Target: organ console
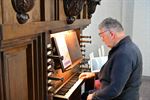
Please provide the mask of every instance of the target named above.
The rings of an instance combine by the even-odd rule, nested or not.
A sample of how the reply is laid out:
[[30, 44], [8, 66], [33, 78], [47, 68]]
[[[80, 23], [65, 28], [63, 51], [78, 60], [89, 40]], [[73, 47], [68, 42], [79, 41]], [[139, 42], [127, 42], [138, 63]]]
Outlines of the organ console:
[[[46, 69], [49, 71], [46, 72], [50, 73], [54, 73], [54, 70], [50, 69]], [[49, 75], [48, 74], [48, 76], [49, 76]]]
[[64, 60], [62, 59], [64, 59], [63, 56], [53, 55], [47, 55], [47, 58], [56, 59]]
[[51, 51], [55, 52], [57, 50], [54, 48], [47, 48], [47, 51]]
[[54, 66], [54, 62], [53, 61], [49, 61], [49, 59], [47, 63], [48, 68], [52, 66]]
[[81, 55], [85, 57], [85, 54], [83, 54]]
[[85, 49], [81, 49], [81, 52], [85, 52], [86, 50]]
[[59, 80], [63, 81], [65, 79], [63, 78], [51, 77], [48, 75], [49, 76], [48, 79], [51, 80], [59, 81]]
[[[93, 83], [86, 80], [77, 79], [81, 71], [80, 65], [84, 60], [85, 53], [86, 49], [84, 43], [91, 43], [91, 40], [85, 40], [87, 39], [91, 39], [91, 36], [80, 36], [83, 29], [89, 25], [91, 21], [88, 16], [89, 16], [88, 12], [90, 4], [87, 4], [87, 0], [36, 0], [36, 2], [32, 2], [35, 0], [27, 0], [31, 2], [24, 2], [24, 0], [19, 0], [16, 3], [15, 0], [1, 0], [0, 7], [0, 100], [81, 100], [81, 88], [84, 83], [86, 89], [90, 87], [92, 89], [94, 85], [87, 85], [87, 83]], [[65, 37], [66, 46], [69, 52], [65, 56], [59, 55], [65, 52], [63, 47], [62, 50], [64, 52], [58, 52], [58, 46], [66, 47], [61, 44], [64, 42], [60, 42], [60, 44], [55, 44], [52, 39], [52, 35], [58, 33], [58, 36]], [[20, 19], [18, 21], [18, 15], [16, 18], [16, 13], [20, 13], [20, 9], [24, 10], [25, 14], [29, 11], [27, 20], [23, 20], [24, 16], [19, 16]], [[70, 60], [67, 59], [66, 63], [63, 62], [69, 54]], [[65, 36], [60, 33], [68, 31]], [[24, 5], [29, 5], [32, 7], [22, 6]], [[93, 2], [93, 0], [88, 0], [88, 2], [91, 1]], [[70, 17], [74, 18], [72, 21]], [[69, 65], [67, 61], [70, 61]]]
[[55, 93], [54, 98], [55, 100], [59, 100], [61, 98], [64, 100], [80, 100], [81, 99], [80, 96], [81, 95], [79, 87], [82, 85], [83, 81], [82, 79], [78, 79], [78, 77], [80, 73], [76, 73], [78, 74], [74, 74], [67, 82], [62, 85], [63, 86], [59, 88], [53, 93]]
[[91, 41], [87, 40], [80, 40], [80, 43], [91, 43]]
[[91, 40], [91, 36], [80, 36], [80, 38], [90, 38]]
[[85, 45], [81, 44], [83, 45], [80, 45], [81, 49], [83, 46], [85, 49]]

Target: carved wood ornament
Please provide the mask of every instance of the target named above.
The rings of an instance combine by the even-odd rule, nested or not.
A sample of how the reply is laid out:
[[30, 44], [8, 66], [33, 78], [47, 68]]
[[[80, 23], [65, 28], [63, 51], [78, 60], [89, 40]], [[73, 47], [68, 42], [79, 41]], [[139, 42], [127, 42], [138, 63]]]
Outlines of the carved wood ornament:
[[79, 15], [83, 7], [85, 0], [63, 0], [64, 4], [64, 10], [67, 17], [66, 21], [67, 21], [68, 24], [72, 24], [75, 20], [75, 17], [73, 17]]
[[11, 0], [12, 2], [13, 7], [17, 14], [16, 15], [17, 19], [20, 24], [22, 24], [26, 23], [29, 18], [29, 15], [26, 13], [29, 11], [33, 8], [34, 4], [34, 0]]
[[91, 18], [93, 13], [95, 12], [97, 4], [98, 5], [100, 5], [101, 0], [87, 0], [88, 10], [88, 18]]

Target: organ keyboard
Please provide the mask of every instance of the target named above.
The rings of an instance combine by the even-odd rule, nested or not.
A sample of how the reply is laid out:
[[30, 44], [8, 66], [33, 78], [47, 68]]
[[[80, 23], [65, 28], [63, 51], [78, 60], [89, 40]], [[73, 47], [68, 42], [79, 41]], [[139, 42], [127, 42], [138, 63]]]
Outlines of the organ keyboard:
[[80, 94], [82, 93], [78, 93], [78, 96], [79, 97], [75, 96], [76, 94], [76, 92], [81, 92], [80, 88], [83, 82], [83, 80], [82, 79], [78, 79], [78, 76], [81, 74], [78, 73], [76, 74], [75, 74], [69, 79], [70, 80], [65, 83], [54, 92], [54, 100], [61, 100], [59, 99], [64, 100], [73, 100], [73, 99], [70, 98], [74, 97], [74, 100], [79, 100], [80, 100], [80, 95], [79, 94]]

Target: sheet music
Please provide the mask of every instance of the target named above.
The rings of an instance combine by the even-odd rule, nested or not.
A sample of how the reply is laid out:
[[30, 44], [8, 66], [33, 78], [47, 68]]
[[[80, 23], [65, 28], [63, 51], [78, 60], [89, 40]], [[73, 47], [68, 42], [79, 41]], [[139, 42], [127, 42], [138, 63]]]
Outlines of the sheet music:
[[54, 34], [51, 36], [55, 38], [54, 39], [57, 45], [56, 45], [58, 49], [61, 56], [63, 56], [64, 59], [62, 61], [64, 68], [65, 68], [72, 64], [72, 63], [69, 53], [65, 38], [65, 34], [63, 32], [61, 33], [60, 33], [57, 35], [58, 34]]
[[104, 56], [102, 57], [95, 57], [90, 60], [91, 72], [99, 72], [102, 66], [107, 62], [108, 58], [108, 56]]

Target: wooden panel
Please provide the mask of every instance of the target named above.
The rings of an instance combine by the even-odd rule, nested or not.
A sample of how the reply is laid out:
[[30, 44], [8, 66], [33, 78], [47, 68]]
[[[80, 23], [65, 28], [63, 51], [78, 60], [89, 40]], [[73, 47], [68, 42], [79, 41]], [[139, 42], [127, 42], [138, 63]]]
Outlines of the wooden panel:
[[[47, 32], [43, 33], [40, 34], [41, 41], [39, 42], [41, 45], [42, 46], [38, 48], [42, 50], [38, 51], [40, 52], [41, 59], [39, 59], [42, 63], [42, 65], [41, 65], [39, 70], [41, 71], [38, 73], [40, 73], [40, 77], [42, 79], [39, 80], [40, 84], [40, 91], [39, 89], [40, 93], [40, 100], [47, 100], [48, 94], [48, 90], [47, 92], [48, 87], [47, 82], [48, 78], [47, 77], [47, 47], [48, 41], [47, 41], [49, 33], [50, 32], [45, 33]], [[40, 72], [42, 72], [41, 74]]]
[[28, 22], [32, 22], [35, 21], [33, 22], [37, 21], [35, 22], [40, 21], [40, 0], [34, 0], [34, 6], [30, 12], [28, 12], [29, 16], [30, 16], [30, 18]]
[[66, 39], [65, 37], [67, 45], [69, 52], [72, 62], [76, 62], [75, 61], [82, 58], [82, 54], [80, 48], [78, 40], [76, 33], [76, 31], [70, 31], [70, 33], [68, 34], [66, 34]]
[[55, 19], [55, 15], [54, 12], [55, 14], [54, 9], [54, 0], [50, 0], [50, 11], [49, 9], [50, 15], [50, 19], [53, 21]]
[[28, 74], [28, 76], [29, 80], [33, 80], [28, 84], [30, 84], [29, 89], [30, 89], [29, 93], [30, 91], [30, 96], [31, 98], [33, 94], [33, 96], [34, 100], [46, 100], [47, 96], [46, 89], [46, 84], [47, 86], [46, 81], [47, 81], [45, 77], [46, 77], [47, 67], [46, 59], [43, 57], [47, 57], [43, 55], [46, 55], [45, 50], [46, 50], [45, 45], [45, 40], [44, 35], [45, 37], [44, 33], [42, 34], [40, 34], [33, 40], [32, 45], [29, 45], [27, 51], [27, 55], [28, 71], [29, 76]]
[[46, 86], [42, 83], [44, 82], [42, 75], [43, 77], [43, 66], [42, 68], [43, 62], [43, 58], [42, 60], [43, 56], [41, 53], [42, 51], [41, 52], [42, 47], [41, 49], [42, 46], [41, 41], [42, 41], [41, 36], [38, 36], [36, 40], [34, 40], [33, 45], [33, 53], [34, 61], [33, 59], [34, 65], [34, 70], [35, 80], [34, 78], [35, 84], [35, 88], [36, 86], [35, 91], [36, 95], [35, 100], [42, 100], [44, 94], [43, 93], [43, 88], [41, 87]]
[[87, 10], [88, 12], [88, 8], [87, 4], [84, 4], [83, 9], [83, 17], [84, 19], [88, 18], [88, 13]]
[[18, 37], [31, 35], [39, 33], [46, 31], [52, 30], [50, 31], [54, 32], [58, 32], [67, 30], [72, 29], [76, 29], [78, 28], [88, 26], [86, 25], [90, 24], [90, 20], [86, 19], [82, 20], [76, 20], [73, 24], [69, 25], [65, 24], [67, 23], [63, 21], [59, 21], [43, 22], [34, 22], [22, 25], [18, 24], [14, 24], [10, 25], [11, 24], [5, 25], [0, 26], [2, 34], [2, 39], [4, 40], [16, 38]]
[[3, 0], [2, 3], [2, 14], [3, 18], [1, 19], [3, 19], [3, 23], [6, 24], [11, 23], [9, 24], [16, 23], [17, 23], [16, 16], [16, 14], [12, 6], [11, 1], [12, 0]]
[[63, 0], [59, 0], [59, 19], [62, 20], [66, 20], [66, 16], [64, 10]]
[[33, 65], [34, 67], [33, 59], [34, 61], [33, 54], [33, 49], [32, 51], [33, 47], [33, 42], [32, 44], [28, 44], [27, 47], [27, 51], [26, 49], [27, 55], [27, 61], [26, 59], [27, 63], [27, 67], [28, 77], [27, 75], [28, 79], [28, 86], [29, 92], [28, 90], [28, 95], [30, 99], [28, 100], [36, 100], [35, 97], [36, 97], [35, 94], [35, 90], [36, 86], [35, 88], [36, 85], [33, 84], [35, 84], [34, 79], [34, 69]]
[[51, 17], [50, 15], [51, 11], [50, 13], [51, 7], [52, 3], [51, 5], [51, 0], [45, 0], [45, 21], [50, 21], [50, 17]]
[[55, 16], [54, 15], [54, 0], [45, 0], [45, 21], [53, 21]]
[[5, 78], [6, 88], [5, 86], [6, 90], [6, 100], [28, 100], [28, 92], [27, 75], [27, 70], [26, 65], [27, 67], [26, 56], [26, 48], [24, 47], [25, 48], [20, 48], [11, 50], [4, 53], [5, 61], [4, 63], [5, 67]]
[[2, 51], [6, 51], [10, 49], [16, 48], [22, 46], [26, 46], [27, 44], [31, 44], [31, 41], [37, 37], [37, 35], [34, 35], [30, 36], [22, 37], [10, 40], [2, 41], [1, 42], [1, 49]]
[[83, 19], [83, 8], [80, 13], [80, 19]]
[[93, 90], [94, 88], [94, 84], [95, 78], [89, 78], [91, 79], [87, 79], [85, 82], [85, 91]]
[[[46, 63], [47, 65], [46, 61], [45, 64], [43, 63], [45, 59], [44, 59], [43, 55], [46, 55], [46, 53], [43, 54], [43, 52], [46, 50], [44, 49], [45, 45], [44, 43], [45, 39], [43, 37], [42, 39], [42, 34], [38, 35], [33, 41], [32, 44], [28, 45], [27, 52], [27, 63], [28, 69], [29, 87], [30, 91], [29, 96], [32, 98], [33, 96], [33, 99], [30, 100], [46, 100], [47, 95], [46, 92], [46, 82], [47, 80], [45, 79], [46, 75]], [[43, 34], [44, 36], [44, 33]]]
[[70, 100], [81, 100], [81, 86], [79, 86], [73, 93], [69, 99]]
[[0, 100], [4, 100], [4, 94], [3, 87], [2, 74], [2, 55], [1, 57], [2, 53], [1, 51], [0, 53]]
[[[11, 0], [3, 0], [2, 5], [2, 14], [0, 14], [4, 17], [2, 18], [3, 20], [4, 25], [5, 24], [9, 24], [18, 23], [17, 19], [16, 18], [16, 13], [12, 5]], [[34, 2], [34, 6], [32, 10], [26, 13], [29, 14], [29, 20], [26, 22], [39, 21], [40, 21], [40, 0], [34, 0], [35, 4]], [[1, 11], [1, 7], [0, 9]]]
[[0, 24], [2, 24], [2, 0], [0, 0]]
[[45, 0], [40, 0], [40, 11], [41, 21], [45, 21]]
[[59, 20], [59, 0], [54, 0], [54, 10], [55, 20]]
[[[46, 53], [46, 41], [45, 43], [46, 38], [44, 33], [42, 33], [37, 35], [28, 37], [20, 38], [14, 40], [8, 41], [3, 42], [3, 48], [0, 50], [4, 52], [4, 64], [1, 66], [4, 66], [4, 73], [6, 77], [4, 78], [6, 86], [5, 85], [6, 95], [6, 99], [3, 100], [46, 100], [47, 96], [47, 76], [46, 78], [47, 73]], [[3, 86], [4, 85], [0, 83], [0, 85], [2, 85]], [[0, 88], [1, 91], [0, 92], [1, 93], [2, 89]], [[20, 40], [20, 42], [16, 42]], [[4, 95], [3, 94], [0, 94], [0, 95]], [[0, 78], [1, 80], [1, 76]]]

